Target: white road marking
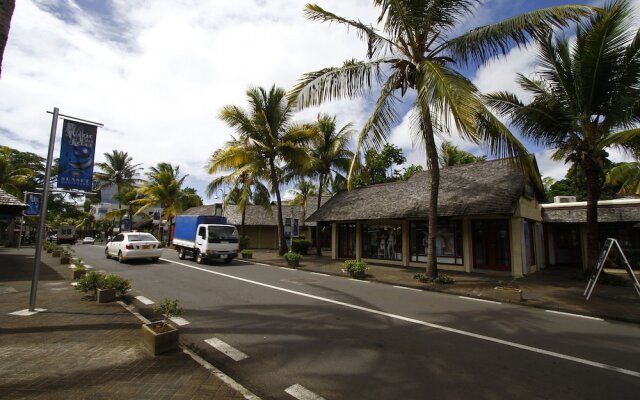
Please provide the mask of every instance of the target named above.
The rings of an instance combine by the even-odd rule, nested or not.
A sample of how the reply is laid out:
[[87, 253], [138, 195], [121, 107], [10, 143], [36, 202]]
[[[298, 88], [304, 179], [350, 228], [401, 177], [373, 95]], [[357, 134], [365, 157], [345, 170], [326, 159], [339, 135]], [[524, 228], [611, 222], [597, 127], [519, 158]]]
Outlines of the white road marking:
[[411, 288], [403, 286], [395, 285], [391, 285], [394, 287], [402, 289], [416, 291], [421, 292], [424, 290], [413, 288]]
[[640, 378], [640, 372], [614, 366], [577, 357], [567, 355], [509, 341], [449, 327], [372, 309], [318, 296], [292, 290], [227, 274], [209, 270], [195, 266], [166, 259], [162, 260], [189, 268], [216, 275], [272, 289], [341, 306], [391, 318], [465, 336], [523, 350], [545, 355], [590, 366], [620, 373]]
[[187, 320], [181, 317], [173, 317], [169, 319], [179, 326], [190, 324], [191, 323]]
[[146, 305], [156, 304], [153, 301], [143, 296], [136, 296], [135, 298], [139, 301]]
[[600, 321], [604, 321], [604, 319], [596, 317], [587, 316], [583, 315], [569, 313], [551, 310], [545, 310], [546, 312], [563, 315], [567, 316], [580, 318], [593, 320]]
[[74, 287], [78, 285], [78, 282], [73, 282], [72, 281], [71, 286], [75, 286]]
[[322, 273], [314, 272], [309, 272], [312, 274], [323, 276], [330, 276], [332, 275]]
[[299, 384], [295, 384], [286, 389], [285, 392], [299, 400], [325, 400], [324, 398], [312, 392]]
[[465, 296], [458, 296], [459, 298], [469, 300], [481, 302], [496, 304], [503, 304], [500, 302], [476, 298], [469, 297]]
[[23, 316], [29, 316], [37, 314], [37, 313], [47, 311], [46, 309], [39, 308], [35, 308], [34, 311], [30, 311], [27, 309], [21, 310], [14, 312], [9, 313], [10, 315]]
[[369, 281], [357, 279], [351, 278], [347, 278], [351, 281], [359, 282], [364, 283], [370, 283]]
[[205, 339], [205, 342], [211, 346], [229, 357], [235, 361], [240, 361], [244, 359], [248, 358], [248, 355], [236, 349], [230, 345], [223, 341], [217, 338]]
[[284, 267], [277, 267], [284, 270], [292, 271], [296, 271], [296, 269]]

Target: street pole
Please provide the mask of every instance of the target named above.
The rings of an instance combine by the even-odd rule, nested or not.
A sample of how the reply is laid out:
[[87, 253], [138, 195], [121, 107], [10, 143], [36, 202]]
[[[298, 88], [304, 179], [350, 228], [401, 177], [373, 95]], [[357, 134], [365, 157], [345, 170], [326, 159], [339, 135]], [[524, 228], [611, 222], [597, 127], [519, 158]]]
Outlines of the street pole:
[[293, 237], [294, 219], [294, 206], [290, 204], [291, 210], [290, 229], [290, 242], [289, 247], [290, 251], [293, 251], [293, 244], [292, 246], [293, 241]]
[[47, 161], [46, 164], [40, 215], [39, 227], [36, 238], [36, 244], [33, 276], [28, 309], [30, 312], [34, 312], [35, 308], [37, 290], [40, 268], [40, 261], [42, 249], [42, 245], [44, 238], [45, 223], [47, 208], [51, 171], [58, 119], [59, 115], [59, 109], [55, 106], [53, 113]]
[[[20, 227], [18, 241], [18, 250], [22, 249], [21, 248], [22, 240], [23, 229], [24, 221], [24, 215], [25, 214], [21, 215], [20, 223]], [[24, 194], [23, 203], [27, 204], [26, 203], [27, 193], [25, 190]]]

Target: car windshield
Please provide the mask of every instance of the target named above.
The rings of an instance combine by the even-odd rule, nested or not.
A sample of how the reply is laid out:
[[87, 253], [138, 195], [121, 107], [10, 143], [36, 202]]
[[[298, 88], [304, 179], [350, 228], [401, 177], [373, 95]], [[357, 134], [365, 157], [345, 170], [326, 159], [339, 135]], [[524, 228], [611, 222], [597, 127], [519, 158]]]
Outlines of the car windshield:
[[209, 238], [212, 239], [228, 240], [229, 239], [237, 239], [238, 233], [235, 227], [231, 226], [209, 226], [208, 229]]
[[128, 235], [128, 239], [130, 242], [141, 241], [156, 241], [155, 237], [153, 235], [145, 233], [142, 233], [138, 234], [132, 234]]

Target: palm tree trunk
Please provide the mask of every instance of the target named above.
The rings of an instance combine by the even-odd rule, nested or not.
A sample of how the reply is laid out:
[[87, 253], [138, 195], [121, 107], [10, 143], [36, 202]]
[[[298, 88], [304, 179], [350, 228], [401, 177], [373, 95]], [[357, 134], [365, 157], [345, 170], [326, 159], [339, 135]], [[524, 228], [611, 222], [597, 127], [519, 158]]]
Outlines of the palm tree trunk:
[[429, 109], [423, 106], [422, 111], [423, 139], [425, 144], [427, 160], [427, 165], [430, 175], [430, 191], [428, 220], [427, 259], [426, 274], [430, 277], [435, 279], [438, 275], [436, 256], [437, 218], [438, 195], [439, 191], [440, 170], [438, 156]]
[[[320, 225], [319, 221], [317, 222], [316, 223], [316, 233], [315, 237], [316, 247], [316, 253], [317, 257], [322, 255], [321, 242], [321, 238]], [[323, 180], [324, 178], [322, 174], [321, 174], [319, 178], [319, 186], [317, 204], [317, 210], [320, 208], [321, 204], [323, 184]]]
[[1, 70], [4, 52], [8, 38], [12, 16], [14, 12], [15, 6], [15, 0], [0, 1], [0, 73], [1, 75]]
[[598, 257], [599, 251], [598, 213], [598, 201], [600, 197], [601, 190], [600, 179], [600, 172], [598, 168], [591, 167], [584, 168], [587, 181], [587, 263], [585, 272], [594, 267]]
[[245, 205], [242, 209], [241, 224], [240, 231], [240, 235], [243, 236], [244, 234], [244, 229], [246, 214], [246, 203]]
[[281, 197], [279, 189], [279, 183], [276, 174], [275, 160], [271, 159], [269, 161], [271, 181], [272, 188], [276, 196], [277, 207], [278, 213], [277, 217], [278, 221], [278, 241], [279, 255], [284, 255], [288, 250], [284, 233], [284, 225], [282, 211], [282, 206]]

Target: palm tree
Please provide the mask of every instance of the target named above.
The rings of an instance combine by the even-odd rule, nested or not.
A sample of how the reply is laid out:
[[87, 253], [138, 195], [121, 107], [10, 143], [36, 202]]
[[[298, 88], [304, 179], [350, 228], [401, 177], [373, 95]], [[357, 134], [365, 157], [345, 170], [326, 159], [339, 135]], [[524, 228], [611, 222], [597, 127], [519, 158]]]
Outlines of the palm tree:
[[530, 103], [525, 104], [513, 94], [505, 92], [488, 95], [489, 103], [503, 115], [509, 116], [515, 126], [521, 129], [524, 136], [555, 150], [553, 159], [567, 162], [579, 167], [586, 177], [587, 201], [587, 243], [588, 265], [594, 265], [598, 255], [598, 236], [597, 205], [602, 189], [603, 167], [608, 160], [607, 149], [617, 145], [632, 150], [632, 139], [639, 136], [640, 106], [640, 30], [633, 24], [630, 3], [626, 0], [622, 0], [606, 5], [604, 9], [580, 24], [576, 33], [575, 45], [570, 45], [574, 38], [559, 37], [554, 39], [550, 33], [539, 41], [539, 79], [530, 79], [522, 75], [518, 76], [518, 84], [534, 98]]
[[373, 4], [381, 11], [377, 22], [381, 30], [361, 22], [340, 17], [313, 4], [307, 4], [305, 12], [309, 20], [340, 24], [356, 31], [368, 44], [367, 61], [349, 60], [339, 67], [325, 69], [305, 74], [288, 97], [300, 107], [316, 106], [327, 100], [365, 96], [380, 85], [380, 93], [372, 113], [360, 132], [356, 149], [356, 158], [363, 147], [379, 149], [389, 136], [391, 129], [399, 120], [395, 108], [399, 96], [404, 96], [409, 89], [416, 93], [413, 111], [412, 132], [416, 140], [425, 146], [430, 179], [427, 273], [433, 277], [437, 276], [437, 266], [435, 262], [435, 246], [437, 223], [437, 203], [440, 175], [435, 135], [450, 133], [451, 119], [462, 137], [473, 142], [485, 142], [494, 155], [514, 157], [531, 172], [533, 167], [525, 149], [499, 120], [487, 110], [474, 84], [453, 68], [457, 65], [475, 62], [481, 63], [499, 54], [505, 54], [512, 46], [525, 44], [531, 35], [537, 35], [548, 29], [548, 25], [564, 27], [569, 19], [576, 19], [592, 11], [588, 6], [562, 6], [543, 9], [527, 13], [493, 24], [473, 29], [458, 36], [453, 36], [464, 28], [462, 24], [471, 19], [476, 9], [482, 5], [482, 0], [374, 0]]
[[118, 199], [119, 219], [119, 223], [118, 227], [121, 228], [123, 215], [122, 206], [120, 199], [124, 198], [124, 193], [128, 191], [141, 180], [136, 177], [140, 164], [134, 164], [132, 159], [127, 152], [114, 150], [110, 153], [103, 153], [107, 161], [94, 164], [101, 170], [94, 173], [94, 178], [99, 182], [98, 191], [110, 185], [116, 185], [116, 198]]
[[[313, 127], [316, 131], [313, 138], [310, 143], [309, 156], [310, 154], [310, 172], [318, 177], [317, 208], [321, 207], [322, 195], [326, 190], [330, 183], [339, 185], [339, 182], [346, 179], [345, 176], [349, 169], [350, 162], [353, 157], [353, 153], [347, 148], [349, 140], [354, 133], [353, 126], [350, 122], [337, 130], [336, 118], [325, 114], [318, 114], [316, 122]], [[316, 255], [321, 256], [320, 235], [320, 230], [317, 226], [315, 239], [316, 247]]]
[[268, 180], [266, 160], [256, 153], [248, 140], [239, 140], [232, 137], [231, 141], [227, 142], [224, 147], [215, 151], [206, 165], [209, 174], [215, 174], [221, 171], [230, 171], [229, 175], [218, 176], [209, 183], [206, 190], [207, 196], [211, 197], [218, 189], [226, 186], [232, 188], [223, 201], [223, 209], [230, 203], [236, 204], [241, 214], [240, 234], [243, 235], [247, 208], [250, 204], [258, 204], [271, 212], [269, 190], [261, 181]]
[[[141, 206], [136, 215], [145, 211], [150, 207], [158, 205], [163, 208], [162, 218], [169, 220], [169, 233], [173, 224], [173, 219], [181, 210], [182, 199], [186, 197], [194, 199], [200, 197], [190, 192], [183, 192], [182, 187], [187, 175], [181, 176], [179, 166], [174, 166], [169, 163], [162, 162], [150, 168], [146, 175], [148, 179], [138, 190], [140, 198], [132, 201], [132, 203]], [[162, 224], [159, 224], [159, 235], [162, 239], [161, 230]]]
[[15, 0], [3, 0], [0, 4], [0, 73], [1, 75], [1, 70], [4, 52], [8, 38], [11, 20], [15, 7]]
[[247, 151], [258, 156], [264, 160], [265, 172], [269, 178], [271, 189], [276, 198], [278, 213], [278, 230], [279, 252], [281, 256], [288, 250], [284, 234], [280, 185], [283, 181], [283, 167], [295, 169], [303, 164], [306, 157], [303, 147], [310, 136], [310, 132], [306, 127], [296, 126], [291, 123], [292, 109], [285, 99], [285, 91], [274, 86], [268, 91], [262, 87], [248, 89], [246, 93], [250, 107], [246, 111], [239, 107], [231, 105], [225, 106], [220, 114], [220, 118], [236, 131], [240, 136], [239, 140], [247, 147]]
[[640, 195], [640, 162], [636, 161], [636, 162], [623, 163], [610, 169], [606, 174], [606, 183], [615, 186], [620, 186], [619, 195]]
[[311, 197], [316, 195], [316, 186], [312, 182], [305, 179], [300, 179], [296, 185], [293, 189], [289, 189], [289, 193], [293, 195], [293, 197], [289, 204], [293, 205], [302, 206], [303, 211], [302, 218], [302, 223], [303, 225], [306, 218], [306, 215], [308, 202]]
[[486, 156], [476, 156], [468, 152], [461, 150], [450, 142], [445, 141], [441, 143], [439, 158], [440, 166], [442, 167], [458, 165], [463, 164], [467, 164], [486, 160]]
[[13, 153], [11, 149], [7, 147], [0, 147], [0, 188], [11, 194], [20, 197], [21, 193], [21, 188], [29, 183], [29, 179], [35, 174], [34, 171], [28, 168], [16, 167], [13, 162]]

